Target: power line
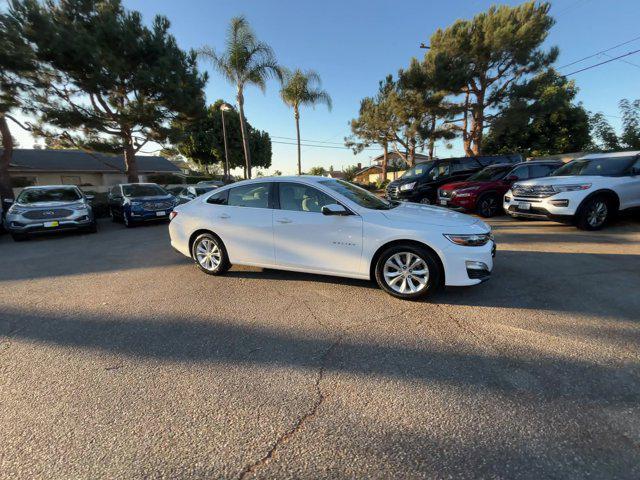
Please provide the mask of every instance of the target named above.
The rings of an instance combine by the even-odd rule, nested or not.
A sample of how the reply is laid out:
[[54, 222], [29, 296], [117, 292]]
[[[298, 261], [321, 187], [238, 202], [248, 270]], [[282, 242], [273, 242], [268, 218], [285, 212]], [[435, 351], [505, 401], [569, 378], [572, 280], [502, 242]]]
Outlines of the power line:
[[593, 68], [606, 64], [624, 57], [626, 57], [636, 53], [640, 52], [640, 49], [638, 49], [616, 57], [614, 57], [608, 60], [589, 66], [573, 72], [564, 75], [566, 76], [573, 75]]
[[[329, 145], [322, 145], [302, 144], [301, 142], [301, 146], [305, 147], [328, 148], [335, 149], [352, 150], [348, 147], [345, 147]], [[271, 143], [281, 144], [286, 145], [292, 145], [296, 146], [298, 143], [289, 142], [285, 142], [272, 140]], [[363, 151], [379, 151], [379, 149], [371, 148], [364, 148]]]
[[[323, 141], [319, 140], [301, 139], [301, 141], [307, 142], [318, 143], [333, 144], [345, 146], [343, 142], [339, 142]], [[297, 142], [297, 138], [280, 136], [271, 135], [272, 138], [275, 138], [289, 140], [296, 140]]]
[[633, 42], [639, 40], [640, 40], [640, 36], [639, 36], [629, 40], [621, 43], [603, 50], [588, 56], [582, 58], [567, 64], [557, 67], [560, 69], [570, 66], [574, 65], [583, 61], [597, 56], [605, 53], [609, 51]]

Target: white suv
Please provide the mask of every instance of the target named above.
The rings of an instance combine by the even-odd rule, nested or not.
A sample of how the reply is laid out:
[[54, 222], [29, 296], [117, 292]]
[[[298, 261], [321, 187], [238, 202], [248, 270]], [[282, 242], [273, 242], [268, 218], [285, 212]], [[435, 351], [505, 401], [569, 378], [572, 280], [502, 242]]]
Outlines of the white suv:
[[620, 211], [640, 207], [640, 151], [602, 154], [591, 154], [570, 162], [558, 169], [549, 177], [515, 183], [504, 197], [504, 210], [513, 217], [546, 218], [564, 223], [572, 223], [582, 230], [597, 230], [603, 227]]

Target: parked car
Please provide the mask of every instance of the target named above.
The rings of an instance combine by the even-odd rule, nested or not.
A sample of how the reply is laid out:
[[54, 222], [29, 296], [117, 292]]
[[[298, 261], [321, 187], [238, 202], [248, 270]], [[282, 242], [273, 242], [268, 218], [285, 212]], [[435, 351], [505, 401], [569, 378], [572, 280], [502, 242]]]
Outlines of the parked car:
[[82, 230], [93, 233], [97, 231], [97, 225], [90, 202], [93, 197], [86, 195], [76, 186], [64, 185], [55, 185], [53, 186], [33, 186], [24, 188], [7, 211], [4, 220], [5, 229], [11, 234], [14, 240], [18, 241], [27, 239], [30, 234], [73, 229]]
[[199, 185], [195, 186], [189, 186], [182, 189], [176, 196], [178, 200], [179, 204], [186, 203], [201, 195], [213, 190], [219, 187], [211, 186], [202, 186]]
[[225, 185], [226, 184], [222, 181], [216, 180], [207, 180], [205, 181], [201, 181], [197, 182], [198, 187], [199, 186], [205, 186], [220, 187]]
[[475, 212], [484, 217], [492, 217], [502, 211], [502, 200], [504, 195], [515, 181], [519, 181], [547, 176], [562, 165], [562, 161], [532, 161], [515, 164], [498, 164], [487, 167], [473, 175], [463, 182], [456, 182], [443, 185], [438, 191], [438, 203], [443, 206], [464, 211]]
[[438, 188], [444, 184], [466, 180], [472, 175], [490, 165], [501, 163], [507, 163], [514, 164], [522, 161], [522, 157], [518, 155], [503, 155], [501, 156], [490, 156], [468, 157], [432, 160], [418, 164], [406, 171], [400, 178], [389, 183], [386, 190], [386, 197], [391, 200], [407, 201], [426, 204], [436, 204]]
[[172, 210], [178, 203], [176, 198], [158, 185], [153, 183], [130, 183], [113, 186], [110, 190], [108, 198], [110, 214], [114, 221], [122, 221], [126, 227], [132, 227], [142, 222], [167, 220]]
[[170, 194], [174, 196], [175, 197], [177, 197], [184, 188], [184, 186], [176, 186], [170, 187], [164, 186], [163, 188]]
[[437, 207], [385, 200], [348, 182], [324, 177], [301, 176], [254, 179], [223, 187], [176, 208], [172, 214], [169, 229], [172, 247], [192, 259], [203, 272], [213, 275], [222, 274], [235, 264], [365, 279], [375, 279], [380, 287], [391, 295], [405, 299], [422, 297], [442, 285], [474, 285], [490, 278], [495, 250], [490, 227], [477, 218]]
[[504, 210], [513, 217], [546, 218], [565, 223], [571, 223], [584, 230], [597, 230], [602, 228], [620, 211], [636, 208], [640, 208], [640, 151], [603, 154], [591, 154], [566, 164], [554, 172], [550, 177], [515, 183], [504, 197]]

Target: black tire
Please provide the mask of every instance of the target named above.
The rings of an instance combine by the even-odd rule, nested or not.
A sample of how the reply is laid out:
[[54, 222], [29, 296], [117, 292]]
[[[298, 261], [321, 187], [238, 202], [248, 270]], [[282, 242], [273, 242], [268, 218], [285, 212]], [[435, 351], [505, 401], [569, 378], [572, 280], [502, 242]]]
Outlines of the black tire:
[[480, 197], [476, 203], [476, 210], [479, 215], [486, 218], [490, 218], [498, 214], [502, 207], [500, 203], [500, 199], [498, 195], [494, 194], [485, 194]]
[[28, 235], [26, 234], [21, 234], [13, 233], [15, 234], [11, 234], [13, 240], [17, 242], [25, 241], [28, 240]]
[[[193, 242], [191, 249], [191, 255], [194, 262], [200, 270], [209, 275], [220, 275], [228, 271], [231, 266], [226, 249], [222, 241], [216, 236], [210, 233], [202, 233]], [[198, 250], [201, 245], [204, 251], [211, 252], [209, 256], [209, 262], [198, 259]], [[219, 257], [215, 254], [215, 249], [209, 246], [216, 246]], [[211, 265], [211, 268], [207, 268], [207, 264]], [[215, 263], [217, 258], [217, 266]]]
[[613, 202], [604, 195], [596, 195], [585, 202], [580, 208], [576, 216], [576, 225], [578, 229], [583, 230], [592, 231], [599, 230], [606, 226], [607, 224], [615, 214]]
[[122, 220], [126, 228], [132, 228], [136, 226], [136, 223], [128, 217], [126, 213], [123, 212], [122, 216]]
[[429, 199], [431, 198], [424, 196], [426, 197], [422, 197], [418, 202], [418, 203], [426, 205], [431, 205], [434, 203]]
[[109, 209], [109, 214], [113, 223], [119, 223], [120, 220], [114, 211], [110, 208]]
[[[378, 258], [375, 267], [375, 278], [380, 288], [389, 294], [395, 297], [407, 300], [416, 300], [424, 297], [441, 287], [442, 284], [443, 274], [439, 260], [431, 251], [426, 248], [411, 244], [399, 244], [386, 249]], [[403, 272], [398, 275], [398, 277], [405, 276], [406, 279], [401, 279], [400, 285], [396, 285], [402, 290], [402, 282], [406, 282], [404, 285], [405, 289], [410, 288], [409, 292], [400, 291], [388, 283], [385, 276], [385, 266], [389, 260], [393, 266], [394, 256], [399, 255], [401, 259], [407, 253], [419, 258], [426, 265], [428, 274], [425, 279], [425, 284], [416, 291], [411, 291], [411, 285], [417, 288], [421, 283], [414, 281], [415, 277], [411, 275], [409, 268], [399, 269], [394, 266], [395, 270]], [[422, 271], [422, 265], [419, 270]]]

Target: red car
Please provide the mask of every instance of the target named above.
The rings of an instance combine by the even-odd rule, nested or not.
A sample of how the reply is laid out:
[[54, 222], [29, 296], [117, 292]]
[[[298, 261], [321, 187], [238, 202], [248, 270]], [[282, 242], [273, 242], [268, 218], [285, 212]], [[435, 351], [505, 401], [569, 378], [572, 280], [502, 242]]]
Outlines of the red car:
[[547, 176], [562, 165], [561, 161], [532, 161], [515, 164], [497, 164], [485, 168], [463, 182], [445, 184], [438, 191], [438, 204], [450, 208], [477, 213], [484, 217], [492, 217], [498, 213], [502, 204], [502, 198], [514, 182]]

